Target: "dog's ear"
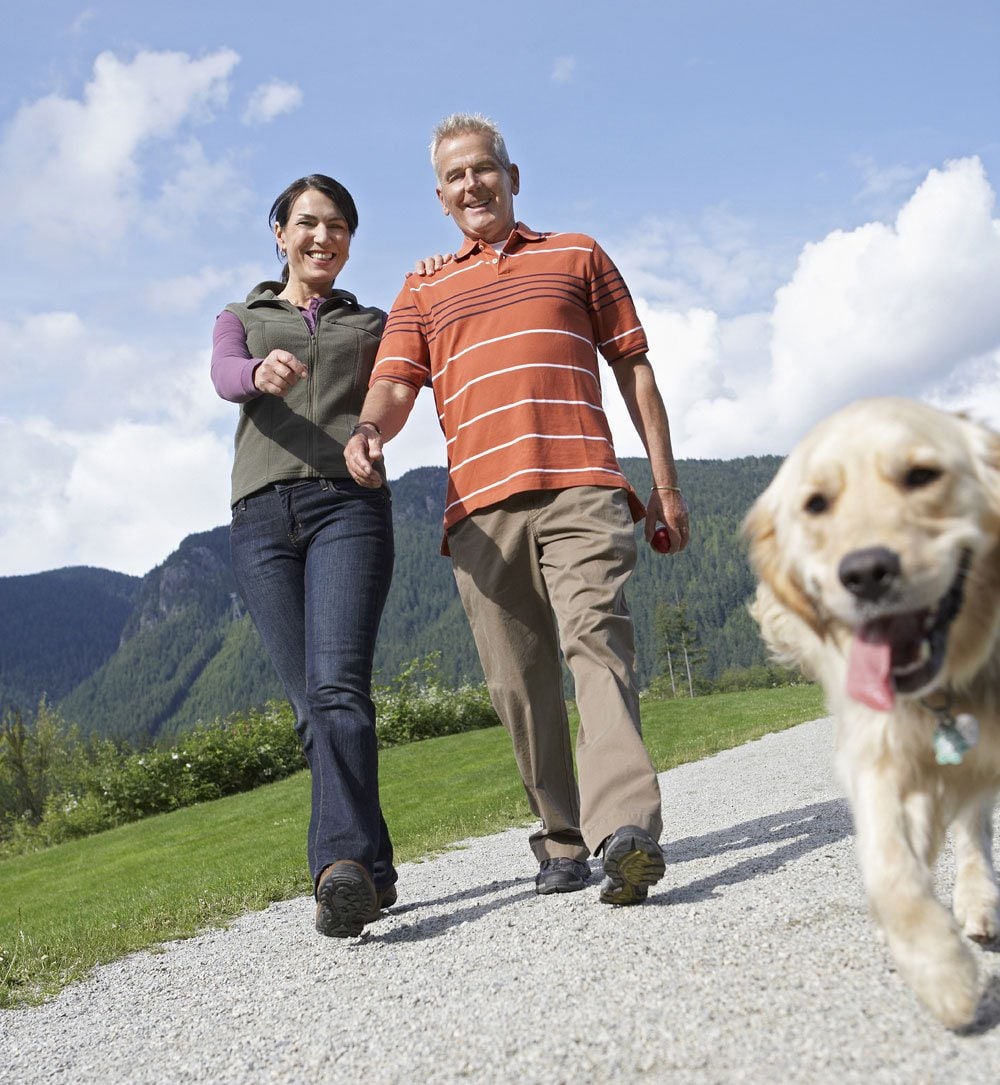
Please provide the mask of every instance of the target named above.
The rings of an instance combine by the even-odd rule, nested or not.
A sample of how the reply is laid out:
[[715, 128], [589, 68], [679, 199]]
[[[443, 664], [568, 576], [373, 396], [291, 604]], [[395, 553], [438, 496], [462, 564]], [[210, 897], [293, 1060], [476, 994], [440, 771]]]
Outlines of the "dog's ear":
[[776, 601], [797, 616], [820, 638], [824, 638], [824, 630], [815, 609], [803, 591], [793, 572], [782, 559], [781, 548], [777, 537], [776, 510], [772, 503], [773, 495], [770, 487], [758, 498], [745, 517], [742, 527], [743, 536], [748, 540], [750, 562], [760, 581], [764, 582]]
[[982, 460], [985, 466], [987, 476], [986, 483], [991, 502], [991, 506], [997, 518], [1000, 519], [1000, 434], [990, 430], [986, 437], [986, 446]]
[[977, 472], [986, 494], [995, 523], [1000, 526], [1000, 434], [980, 423], [970, 420], [967, 416], [961, 415], [968, 429]]
[[822, 658], [823, 641], [812, 625], [802, 620], [799, 615], [778, 599], [768, 583], [761, 581], [747, 610], [759, 626], [762, 637], [772, 658], [783, 665], [796, 667], [809, 679], [819, 678], [819, 662]]

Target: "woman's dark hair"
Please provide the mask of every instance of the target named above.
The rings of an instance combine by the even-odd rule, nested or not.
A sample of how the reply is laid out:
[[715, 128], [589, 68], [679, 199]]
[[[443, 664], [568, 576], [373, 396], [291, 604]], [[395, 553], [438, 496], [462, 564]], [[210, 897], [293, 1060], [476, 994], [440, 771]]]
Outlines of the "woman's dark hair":
[[[333, 178], [322, 174], [313, 174], [298, 179], [290, 184], [274, 201], [269, 214], [269, 223], [273, 231], [275, 224], [285, 228], [293, 204], [302, 193], [310, 189], [316, 190], [327, 196], [337, 206], [347, 223], [350, 236], [353, 237], [358, 227], [358, 212], [354, 201], [347, 189]], [[286, 264], [283, 270], [282, 281], [287, 281], [288, 269]], [[276, 243], [276, 249], [280, 260], [282, 255], [280, 248]]]

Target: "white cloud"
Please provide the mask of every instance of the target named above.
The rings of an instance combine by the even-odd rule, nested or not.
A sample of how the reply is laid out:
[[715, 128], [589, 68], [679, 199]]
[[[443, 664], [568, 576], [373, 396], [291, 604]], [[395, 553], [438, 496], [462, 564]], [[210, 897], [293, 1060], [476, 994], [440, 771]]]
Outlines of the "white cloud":
[[721, 208], [713, 208], [706, 212], [694, 226], [678, 219], [646, 217], [635, 231], [615, 246], [614, 258], [634, 293], [650, 302], [676, 309], [708, 305], [722, 312], [738, 312], [747, 306], [768, 302], [790, 258], [778, 251], [766, 252], [754, 240], [752, 225]]
[[90, 9], [86, 9], [77, 16], [70, 25], [69, 32], [73, 37], [82, 34], [90, 23], [95, 19], [95, 15], [94, 11]]
[[248, 284], [255, 284], [277, 274], [273, 265], [269, 268], [261, 264], [250, 264], [237, 267], [223, 268], [205, 267], [193, 274], [152, 282], [146, 292], [149, 302], [176, 314], [197, 312], [203, 308], [207, 299], [218, 298], [218, 310], [222, 309], [229, 301], [246, 296]]
[[[910, 395], [950, 407], [971, 409], [977, 416], [1000, 427], [1000, 307], [996, 303], [996, 285], [1000, 280], [1000, 222], [993, 217], [995, 197], [979, 159], [969, 157], [930, 171], [891, 223], [872, 222], [850, 231], [836, 231], [804, 248], [790, 279], [776, 290], [771, 308], [721, 316], [700, 306], [672, 307], [659, 299], [671, 292], [646, 288], [643, 318], [651, 341], [651, 356], [667, 401], [676, 452], [680, 457], [722, 457], [786, 451], [814, 422], [855, 397], [887, 393]], [[608, 397], [620, 455], [638, 454], [641, 448], [613, 395]], [[683, 263], [678, 244], [661, 267]]]
[[227, 516], [235, 407], [217, 398], [209, 380], [209, 345], [191, 351], [182, 344], [156, 348], [140, 342], [125, 342], [85, 322], [78, 314], [59, 311], [39, 314], [0, 327], [7, 357], [17, 363], [6, 368], [7, 386], [0, 421], [0, 542], [4, 575], [32, 572], [69, 564], [90, 564], [139, 574], [146, 572], [176, 547], [186, 534], [223, 524]]
[[859, 157], [854, 161], [861, 173], [863, 185], [855, 197], [856, 202], [864, 204], [877, 213], [888, 213], [895, 210], [906, 201], [926, 174], [926, 170], [900, 164], [882, 167], [869, 157]]
[[228, 502], [230, 445], [209, 432], [183, 432], [167, 426], [118, 422], [94, 431], [65, 430], [36, 417], [20, 422], [0, 418], [0, 547], [4, 553], [4, 575], [16, 575], [70, 565], [89, 565], [143, 575], [166, 557], [187, 534], [214, 527], [225, 521]]
[[128, 340], [97, 325], [86, 323], [77, 313], [58, 311], [33, 315], [7, 324], [0, 322], [0, 335], [5, 346], [5, 398], [0, 407], [0, 416], [20, 417], [40, 413], [56, 427], [74, 428], [82, 417], [108, 421], [123, 414], [146, 423], [173, 421], [186, 426], [215, 424], [225, 417], [229, 407], [214, 394], [209, 377], [212, 316], [190, 320], [192, 345], [181, 338], [165, 346], [136, 337]]
[[295, 111], [303, 102], [303, 93], [298, 86], [279, 80], [273, 80], [257, 87], [250, 96], [242, 117], [243, 123], [247, 125], [268, 123], [277, 117]]
[[[33, 238], [57, 237], [61, 245], [111, 244], [129, 228], [142, 204], [144, 184], [150, 183], [140, 153], [154, 141], [171, 141], [184, 125], [206, 121], [228, 100], [228, 77], [240, 58], [227, 48], [197, 59], [175, 52], [140, 52], [126, 63], [108, 51], [99, 55], [81, 100], [53, 94], [20, 108], [0, 143], [0, 196], [13, 221], [29, 223]], [[154, 177], [166, 192], [177, 179], [172, 173], [162, 179], [158, 171]]]
[[891, 225], [873, 222], [849, 233], [836, 232], [804, 250], [792, 281], [778, 291], [773, 317], [773, 392], [780, 419], [803, 407], [811, 414], [830, 400], [892, 391], [919, 396], [960, 363], [1000, 345], [1000, 307], [996, 303], [996, 285], [1000, 278], [1000, 227], [991, 219], [994, 194], [977, 159], [965, 159], [931, 171]]
[[86, 350], [86, 328], [78, 314], [67, 311], [53, 311], [33, 314], [9, 322], [0, 320], [0, 341], [3, 345], [4, 396], [0, 412], [26, 416], [39, 403], [47, 403], [47, 409], [60, 410], [67, 396], [72, 394], [78, 378], [78, 365]]
[[[186, 366], [148, 365], [116, 406], [126, 417], [102, 422], [91, 404], [78, 417], [99, 419], [93, 428], [57, 422], [39, 415], [0, 418], [0, 551], [3, 555], [3, 575], [18, 575], [71, 565], [89, 565], [143, 575], [168, 556], [188, 534], [210, 529], [227, 522], [236, 407], [217, 398], [209, 385], [207, 352]], [[397, 478], [413, 467], [444, 462], [444, 445], [429, 392], [419, 397], [406, 429], [386, 449], [390, 477]], [[106, 359], [103, 380], [116, 389], [134, 359], [124, 348], [116, 358]]]
[[190, 139], [172, 145], [168, 170], [162, 177], [158, 194], [148, 200], [138, 225], [143, 236], [141, 243], [148, 237], [164, 243], [177, 239], [178, 228], [192, 221], [197, 214], [208, 209], [215, 223], [236, 223], [251, 204], [251, 197], [244, 180], [235, 166], [225, 158], [210, 160], [198, 140]]
[[567, 56], [556, 58], [553, 67], [551, 75], [551, 80], [556, 83], [566, 83], [572, 80], [576, 65], [575, 57]]

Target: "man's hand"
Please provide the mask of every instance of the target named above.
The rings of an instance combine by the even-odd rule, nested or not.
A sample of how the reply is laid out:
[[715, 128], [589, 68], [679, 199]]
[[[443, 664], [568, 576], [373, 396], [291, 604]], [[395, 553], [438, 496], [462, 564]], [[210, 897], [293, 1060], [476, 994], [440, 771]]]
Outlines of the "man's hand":
[[664, 524], [669, 538], [669, 553], [676, 554], [685, 549], [689, 540], [689, 517], [687, 505], [682, 493], [678, 490], [670, 489], [653, 489], [648, 500], [644, 534], [647, 542], [652, 546], [652, 539], [659, 523]]
[[253, 381], [258, 391], [284, 398], [299, 381], [308, 378], [308, 368], [288, 351], [276, 349], [270, 352], [254, 370]]
[[419, 276], [428, 276], [439, 270], [448, 263], [453, 260], [453, 254], [450, 253], [445, 255], [440, 254], [436, 254], [427, 258], [416, 261], [414, 266], [413, 273]]
[[347, 442], [344, 452], [345, 461], [352, 478], [359, 484], [368, 488], [378, 488], [382, 486], [382, 477], [375, 468], [375, 463], [383, 459], [382, 438], [373, 425], [362, 423], [356, 434]]

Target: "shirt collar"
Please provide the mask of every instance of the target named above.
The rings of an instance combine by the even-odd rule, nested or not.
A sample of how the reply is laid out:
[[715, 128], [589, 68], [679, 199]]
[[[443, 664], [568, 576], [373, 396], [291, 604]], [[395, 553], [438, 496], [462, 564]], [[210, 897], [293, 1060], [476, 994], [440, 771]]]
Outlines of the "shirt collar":
[[[466, 238], [462, 246], [455, 255], [456, 261], [461, 261], [466, 259], [470, 256], [491, 247], [489, 243], [476, 239]], [[541, 240], [544, 235], [531, 229], [521, 222], [517, 221], [512, 231], [511, 237], [517, 237], [522, 241], [534, 241]], [[509, 251], [518, 246], [512, 245], [505, 251]]]

